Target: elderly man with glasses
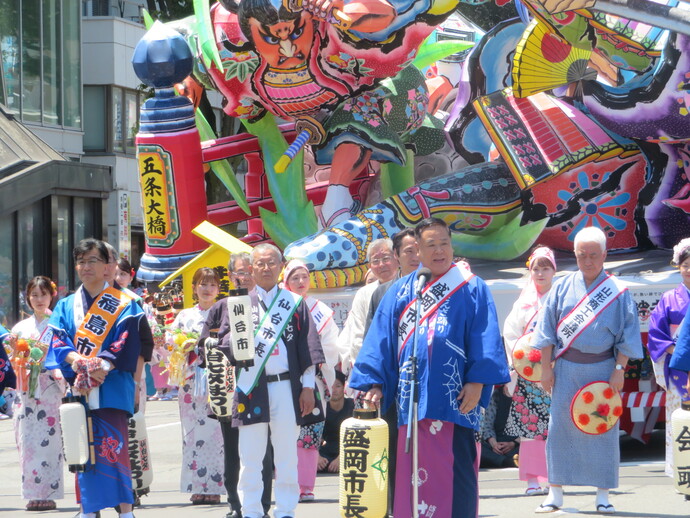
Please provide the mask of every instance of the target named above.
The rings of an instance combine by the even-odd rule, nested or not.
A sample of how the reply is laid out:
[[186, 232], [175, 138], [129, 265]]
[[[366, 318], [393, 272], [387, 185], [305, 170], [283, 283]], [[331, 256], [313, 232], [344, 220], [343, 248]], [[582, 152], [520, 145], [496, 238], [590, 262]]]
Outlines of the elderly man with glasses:
[[363, 342], [369, 309], [373, 294], [379, 286], [396, 278], [399, 264], [394, 252], [392, 239], [382, 238], [371, 242], [367, 251], [367, 259], [369, 263], [371, 273], [375, 276], [375, 281], [365, 285], [357, 291], [353, 299], [352, 305], [342, 331], [338, 339], [338, 348], [341, 352], [343, 373], [347, 373], [355, 361]]

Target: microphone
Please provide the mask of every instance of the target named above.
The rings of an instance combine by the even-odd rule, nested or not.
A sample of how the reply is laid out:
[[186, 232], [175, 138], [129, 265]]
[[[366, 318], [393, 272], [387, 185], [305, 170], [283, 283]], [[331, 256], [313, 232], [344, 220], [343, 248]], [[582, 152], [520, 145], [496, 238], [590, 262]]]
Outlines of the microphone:
[[414, 289], [416, 295], [419, 295], [427, 282], [431, 279], [431, 272], [429, 268], [424, 267], [419, 269], [417, 273], [417, 278]]

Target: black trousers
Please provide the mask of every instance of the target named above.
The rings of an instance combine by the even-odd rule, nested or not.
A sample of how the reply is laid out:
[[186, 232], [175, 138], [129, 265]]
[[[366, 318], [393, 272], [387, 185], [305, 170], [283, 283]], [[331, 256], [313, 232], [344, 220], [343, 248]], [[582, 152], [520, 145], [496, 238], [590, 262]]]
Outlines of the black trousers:
[[[237, 512], [238, 516], [241, 516], [241, 503], [237, 489], [239, 478], [240, 467], [239, 448], [239, 429], [231, 427], [230, 421], [220, 421], [224, 445], [224, 458], [225, 486], [227, 493], [227, 498], [230, 509]], [[267, 443], [267, 449], [264, 457], [262, 470], [263, 486], [262, 502], [264, 513], [268, 514], [270, 510], [271, 506], [272, 481], [273, 477], [273, 454], [270, 439]]]

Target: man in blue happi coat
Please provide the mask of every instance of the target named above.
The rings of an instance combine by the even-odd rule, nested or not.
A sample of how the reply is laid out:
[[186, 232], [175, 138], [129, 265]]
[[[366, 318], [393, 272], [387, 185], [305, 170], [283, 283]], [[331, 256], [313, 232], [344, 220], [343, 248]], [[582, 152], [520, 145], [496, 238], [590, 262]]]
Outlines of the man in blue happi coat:
[[[486, 284], [472, 273], [465, 262], [454, 264], [450, 232], [444, 220], [428, 218], [419, 223], [415, 230], [421, 264], [431, 271], [431, 281], [421, 292], [420, 322], [416, 354], [419, 380], [418, 437], [419, 460], [418, 479], [420, 508], [433, 511], [433, 515], [454, 518], [474, 518], [477, 514], [478, 493], [475, 432], [480, 425], [481, 409], [488, 404], [493, 385], [509, 382], [509, 375], [493, 301]], [[410, 398], [410, 357], [413, 349], [415, 321], [415, 285], [418, 275], [414, 272], [396, 282], [382, 300], [352, 371], [350, 387], [367, 392], [364, 400], [385, 405], [397, 403], [399, 432], [394, 513], [395, 518], [409, 518], [412, 514], [410, 498], [411, 488], [411, 454], [404, 454]]]
[[93, 518], [100, 509], [119, 506], [121, 518], [132, 518], [133, 494], [128, 449], [128, 419], [134, 411], [135, 382], [134, 377], [140, 352], [139, 321], [143, 316], [143, 312], [133, 299], [104, 280], [110, 258], [107, 248], [102, 241], [91, 238], [81, 241], [73, 251], [77, 274], [82, 283], [75, 293], [59, 301], [40, 340], [50, 345], [46, 360], [46, 369], [60, 368], [75, 393], [87, 396], [92, 418], [95, 449], [95, 458], [90, 459], [85, 471], [79, 473], [78, 480], [81, 502], [81, 518]]

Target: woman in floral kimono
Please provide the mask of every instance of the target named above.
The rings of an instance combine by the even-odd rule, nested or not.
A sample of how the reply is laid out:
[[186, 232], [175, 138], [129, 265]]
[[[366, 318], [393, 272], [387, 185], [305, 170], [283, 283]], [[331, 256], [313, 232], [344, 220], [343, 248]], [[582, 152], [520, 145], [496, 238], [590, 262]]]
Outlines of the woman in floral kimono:
[[[52, 510], [56, 508], [55, 499], [62, 499], [64, 494], [62, 437], [59, 416], [59, 408], [64, 391], [64, 380], [58, 370], [47, 370], [41, 366], [37, 387], [21, 387], [13, 404], [13, 412], [15, 435], [22, 471], [22, 496], [29, 501], [26, 507], [28, 511]], [[20, 346], [29, 347], [33, 341], [37, 340], [46, 328], [56, 292], [55, 284], [47, 277], [39, 276], [34, 278], [27, 284], [26, 299], [28, 306], [34, 311], [32, 316], [16, 324], [12, 329], [12, 342], [15, 352]]]
[[[521, 480], [527, 481], [526, 492], [527, 496], [545, 494], [549, 490], [540, 488], [540, 483], [547, 482], [545, 442], [548, 432], [549, 411], [551, 398], [541, 388], [538, 384], [517, 376], [517, 383], [513, 393], [513, 400], [505, 429], [505, 435], [518, 437], [520, 450], [519, 475]], [[546, 247], [538, 247], [532, 252], [527, 263], [529, 270], [530, 280], [513, 307], [505, 322], [503, 333], [508, 358], [512, 360], [512, 351], [518, 339], [534, 330], [541, 307], [546, 295], [550, 289], [556, 270], [555, 258], [552, 250]], [[516, 376], [513, 370], [511, 377]]]
[[[224, 472], [224, 457], [222, 449], [223, 440], [219, 423], [214, 418], [208, 417], [212, 414], [208, 402], [205, 371], [198, 366], [201, 362], [194, 348], [182, 356], [173, 349], [168, 365], [169, 372], [175, 372], [175, 369], [182, 369], [178, 400], [183, 438], [183, 458], [181, 474], [181, 491], [192, 493], [191, 500], [192, 504], [220, 504], [220, 495], [225, 493], [223, 476]], [[194, 307], [180, 311], [166, 334], [166, 341], [177, 348], [183, 348], [186, 340], [197, 341], [193, 336], [200, 333], [210, 308], [214, 304], [219, 293], [219, 276], [212, 268], [200, 268], [195, 272], [192, 282], [194, 295], [198, 302]], [[176, 338], [182, 334], [192, 333], [186, 339]], [[170, 375], [171, 383], [175, 375]], [[177, 365], [179, 359], [182, 363]]]

